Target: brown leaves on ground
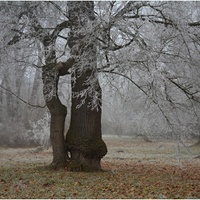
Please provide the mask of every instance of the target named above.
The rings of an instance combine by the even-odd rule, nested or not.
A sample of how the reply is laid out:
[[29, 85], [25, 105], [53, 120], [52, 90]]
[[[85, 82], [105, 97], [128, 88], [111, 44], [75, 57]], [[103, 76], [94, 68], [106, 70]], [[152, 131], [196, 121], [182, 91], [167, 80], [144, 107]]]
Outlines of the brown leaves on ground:
[[1, 165], [0, 170], [0, 198], [69, 198], [129, 198], [133, 199], [138, 198], [200, 198], [200, 172], [198, 164], [192, 165], [187, 164], [183, 167], [158, 164], [150, 164], [135, 162], [129, 162], [127, 163], [123, 160], [117, 160], [113, 159], [112, 161], [103, 161], [102, 166], [105, 171], [97, 173], [69, 172], [64, 169], [62, 169], [55, 171], [45, 166], [44, 163], [18, 163], [6, 167]]
[[179, 149], [182, 157], [181, 166], [177, 165], [177, 145], [171, 142], [158, 142], [146, 143], [141, 141], [122, 138], [105, 138], [108, 149], [108, 153], [102, 161], [102, 167], [105, 172], [94, 173], [70, 172], [66, 169], [52, 170], [48, 165], [52, 160], [52, 152], [48, 150], [40, 152], [30, 149], [10, 149], [0, 148], [0, 199], [7, 198], [16, 198], [20, 199], [25, 198], [68, 198], [91, 198], [116, 198], [128, 198], [132, 199], [141, 198], [200, 198], [200, 159], [193, 159], [200, 154], [200, 147], [194, 147], [190, 148], [190, 155], [184, 146]]

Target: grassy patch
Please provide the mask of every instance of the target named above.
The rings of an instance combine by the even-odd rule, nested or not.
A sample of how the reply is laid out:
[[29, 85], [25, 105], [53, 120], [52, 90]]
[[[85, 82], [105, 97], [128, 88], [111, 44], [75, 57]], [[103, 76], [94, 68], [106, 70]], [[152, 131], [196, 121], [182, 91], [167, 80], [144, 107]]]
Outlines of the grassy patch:
[[66, 171], [64, 168], [56, 171], [50, 169], [42, 164], [38, 164], [32, 165], [28, 163], [10, 167], [0, 167], [1, 174], [0, 177], [1, 186], [0, 193], [0, 198], [38, 198], [80, 198], [162, 198], [200, 198], [200, 189], [199, 185], [200, 181], [200, 177], [199, 166], [186, 166], [182, 169], [176, 166], [156, 165], [136, 163], [132, 163], [126, 164], [118, 161], [110, 162], [104, 161], [103, 168], [107, 171], [100, 173], [84, 173], [80, 172], [76, 173]]
[[0, 156], [0, 199], [9, 198], [16, 198], [20, 199], [25, 198], [68, 198], [91, 198], [129, 198], [133, 199], [138, 198], [200, 198], [200, 160], [191, 158], [189, 160], [185, 151], [183, 155], [182, 165], [176, 166], [178, 162], [174, 160], [172, 147], [174, 147], [174, 144], [160, 143], [142, 143], [120, 139], [119, 141], [115, 140], [107, 140], [109, 151], [108, 155], [102, 161], [102, 167], [105, 172], [94, 173], [70, 172], [65, 169], [53, 170], [48, 167], [48, 165], [52, 159], [50, 150], [37, 153], [31, 149], [1, 149]]

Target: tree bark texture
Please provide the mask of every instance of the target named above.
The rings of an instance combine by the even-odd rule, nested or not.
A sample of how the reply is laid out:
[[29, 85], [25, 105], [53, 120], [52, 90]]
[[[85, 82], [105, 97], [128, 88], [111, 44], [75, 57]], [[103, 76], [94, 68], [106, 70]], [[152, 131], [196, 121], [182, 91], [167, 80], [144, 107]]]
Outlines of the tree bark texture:
[[55, 54], [55, 49], [51, 48], [55, 45], [55, 41], [51, 38], [50, 37], [48, 41], [47, 37], [44, 42], [45, 54], [46, 65], [44, 66], [43, 67], [42, 77], [43, 83], [43, 92], [45, 100], [46, 103], [51, 115], [50, 130], [50, 138], [52, 146], [53, 154], [53, 160], [51, 164], [52, 167], [55, 168], [66, 166], [67, 162], [67, 157], [65, 145], [64, 134], [65, 119], [67, 114], [67, 108], [61, 102], [58, 95], [58, 91], [59, 73], [56, 69]]
[[56, 168], [66, 166], [67, 163], [65, 146], [64, 139], [64, 131], [65, 119], [67, 112], [66, 107], [63, 105], [62, 104], [59, 99], [54, 99], [47, 103], [47, 105], [51, 113], [50, 138], [52, 146], [53, 154], [53, 160], [51, 164], [51, 166]]
[[71, 49], [71, 55], [74, 59], [71, 76], [72, 80], [72, 97], [71, 118], [70, 127], [66, 136], [66, 141], [67, 149], [70, 153], [71, 157], [71, 165], [68, 166], [73, 170], [92, 171], [97, 171], [101, 170], [100, 160], [107, 152], [107, 147], [102, 139], [101, 124], [101, 88], [98, 81], [97, 72], [96, 47], [94, 38], [90, 37], [91, 32], [86, 33], [88, 23], [92, 23], [95, 18], [94, 15], [94, 7], [93, 2], [74, 2], [68, 2], [69, 17], [71, 28], [70, 36], [68, 44]]

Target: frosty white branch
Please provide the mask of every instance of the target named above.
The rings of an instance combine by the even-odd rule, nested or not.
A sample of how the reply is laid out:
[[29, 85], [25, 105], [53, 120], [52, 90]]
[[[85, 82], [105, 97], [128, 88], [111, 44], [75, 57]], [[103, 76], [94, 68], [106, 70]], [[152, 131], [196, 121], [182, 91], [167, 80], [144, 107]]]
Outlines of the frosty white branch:
[[191, 92], [186, 88], [180, 84], [178, 83], [174, 80], [172, 78], [166, 77], [167, 79], [182, 91], [184, 92], [184, 93], [188, 98], [189, 99], [190, 99], [196, 102], [200, 103], [200, 99], [199, 101], [200, 98], [194, 95], [200, 93], [200, 91], [197, 91], [193, 93]]

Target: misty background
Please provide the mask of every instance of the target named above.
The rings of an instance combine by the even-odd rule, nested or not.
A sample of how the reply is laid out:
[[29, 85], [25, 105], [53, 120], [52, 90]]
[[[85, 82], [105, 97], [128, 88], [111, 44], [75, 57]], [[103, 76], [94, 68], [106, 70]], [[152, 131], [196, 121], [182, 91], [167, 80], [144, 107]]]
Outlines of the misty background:
[[[200, 98], [200, 78], [199, 55], [200, 51], [199, 36], [200, 32], [199, 27], [187, 25], [191, 22], [200, 21], [200, 2], [154, 2], [154, 6], [163, 11], [165, 18], [177, 23], [177, 28], [151, 22], [144, 17], [144, 20], [119, 17], [115, 27], [109, 31], [118, 46], [124, 46], [116, 50], [105, 51], [103, 47], [98, 46], [98, 69], [104, 68], [106, 62], [105, 55], [109, 58], [109, 64], [113, 70], [100, 70], [98, 75], [103, 94], [102, 111], [102, 135], [129, 136], [135, 138], [139, 137], [148, 142], [155, 140], [164, 140], [183, 141], [193, 139], [200, 142], [200, 108], [199, 104]], [[0, 146], [21, 147], [50, 146], [49, 137], [50, 116], [43, 97], [42, 68], [44, 64], [44, 49], [37, 39], [30, 37], [32, 30], [29, 24], [29, 19], [25, 17], [19, 19], [19, 12], [33, 6], [37, 6], [37, 15], [46, 30], [55, 26], [59, 22], [65, 20], [66, 2], [56, 2], [52, 4], [47, 2], [0, 2], [0, 22], [1, 26], [0, 35], [0, 136]], [[100, 27], [97, 36], [105, 39], [103, 29], [105, 25], [110, 23], [112, 14], [125, 5], [126, 2], [119, 2], [111, 7], [111, 2], [95, 2], [97, 17], [97, 23]], [[67, 106], [68, 111], [65, 128], [66, 133], [70, 125], [71, 87], [70, 75], [59, 78], [59, 96], [63, 104]], [[65, 29], [56, 43], [57, 61], [66, 61], [69, 55], [69, 49], [66, 45], [66, 40], [69, 30]], [[8, 44], [15, 36], [17, 27], [25, 34], [24, 39], [13, 45]], [[154, 16], [156, 11], [152, 11], [150, 5], [138, 10], [143, 16]], [[135, 38], [128, 46], [124, 45], [131, 37]]]

